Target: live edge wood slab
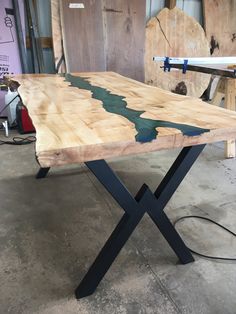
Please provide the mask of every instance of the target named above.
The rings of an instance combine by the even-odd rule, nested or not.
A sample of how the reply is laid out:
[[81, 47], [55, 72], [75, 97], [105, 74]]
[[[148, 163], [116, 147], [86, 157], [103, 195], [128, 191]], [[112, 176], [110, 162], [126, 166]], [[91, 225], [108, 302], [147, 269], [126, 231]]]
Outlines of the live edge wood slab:
[[27, 106], [29, 114], [36, 129], [36, 156], [41, 168], [108, 158], [113, 157], [172, 148], [181, 147], [232, 139], [236, 139], [236, 113], [207, 104], [196, 98], [179, 95], [126, 78], [113, 72], [101, 72], [97, 73], [78, 73], [63, 75], [23, 75], [12, 78], [20, 83], [18, 90], [23, 102]]

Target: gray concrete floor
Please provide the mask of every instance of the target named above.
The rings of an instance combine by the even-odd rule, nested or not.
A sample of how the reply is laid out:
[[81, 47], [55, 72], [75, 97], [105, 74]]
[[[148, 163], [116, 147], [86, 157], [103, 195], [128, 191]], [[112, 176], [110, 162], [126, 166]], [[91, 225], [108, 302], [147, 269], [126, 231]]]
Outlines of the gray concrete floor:
[[[191, 314], [210, 313], [219, 314], [236, 313], [236, 262], [218, 262], [196, 257], [196, 262], [186, 265], [180, 265], [176, 257], [150, 219], [146, 215], [95, 292], [92, 296], [76, 301], [73, 292], [121, 216], [122, 211], [91, 173], [82, 165], [52, 169], [46, 179], [36, 181], [34, 176], [38, 168], [34, 158], [34, 145], [21, 147], [2, 145], [0, 149], [0, 254], [0, 314], [35, 313], [45, 314], [104, 313], [162, 313], [169, 314], [182, 313]], [[236, 160], [224, 160], [222, 144], [207, 146], [198, 160], [167, 206], [166, 211], [172, 221], [185, 214], [198, 214], [212, 218], [236, 231], [235, 191], [236, 179]], [[114, 159], [108, 162], [127, 185], [132, 193], [136, 193], [140, 186], [145, 181], [153, 190], [177, 155], [178, 150], [172, 150]], [[186, 240], [186, 244], [206, 254], [225, 255], [236, 257], [236, 240], [216, 227], [201, 221], [190, 220], [179, 223], [178, 229]]]

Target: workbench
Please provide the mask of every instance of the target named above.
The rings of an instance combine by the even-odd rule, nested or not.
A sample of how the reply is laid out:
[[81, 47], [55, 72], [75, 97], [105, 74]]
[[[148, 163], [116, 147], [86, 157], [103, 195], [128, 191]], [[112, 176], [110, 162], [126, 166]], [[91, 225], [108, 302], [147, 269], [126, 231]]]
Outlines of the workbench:
[[[126, 242], [141, 220], [145, 213], [149, 215], [169, 244], [182, 264], [194, 262], [193, 256], [182, 240], [164, 211], [166, 205], [204, 148], [205, 144], [225, 140], [230, 140], [236, 138], [236, 113], [205, 103], [198, 99], [179, 95], [135, 81], [112, 72], [100, 72], [98, 73], [81, 73], [61, 75], [21, 75], [14, 78], [21, 85], [18, 89], [22, 101], [27, 107], [31, 118], [36, 129], [36, 158], [40, 166], [37, 178], [45, 178], [50, 168], [62, 165], [76, 163], [84, 163], [93, 173], [124, 211], [122, 217], [75, 292], [77, 298], [85, 297], [93, 293]], [[131, 194], [105, 160], [113, 157], [138, 154], [172, 148], [182, 148], [181, 152], [159, 185], [154, 192], [144, 183], [134, 197]]]

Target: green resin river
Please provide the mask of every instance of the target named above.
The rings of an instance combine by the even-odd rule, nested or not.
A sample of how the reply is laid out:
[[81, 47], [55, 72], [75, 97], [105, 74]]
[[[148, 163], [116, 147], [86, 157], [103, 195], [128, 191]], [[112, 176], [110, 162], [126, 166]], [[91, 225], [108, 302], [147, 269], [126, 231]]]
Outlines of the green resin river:
[[122, 116], [126, 118], [133, 123], [137, 132], [135, 137], [136, 141], [144, 143], [145, 142], [149, 142], [157, 138], [158, 132], [155, 128], [162, 127], [171, 128], [175, 128], [181, 131], [183, 135], [192, 136], [196, 136], [201, 134], [205, 132], [209, 132], [209, 129], [206, 129], [184, 124], [175, 123], [167, 121], [159, 120], [154, 120], [140, 117], [146, 111], [140, 111], [127, 108], [127, 103], [124, 96], [118, 95], [112, 93], [108, 90], [104, 88], [92, 85], [87, 79], [78, 76], [74, 76], [70, 74], [65, 74], [65, 80], [71, 83], [72, 87], [78, 87], [78, 88], [91, 91], [93, 98], [101, 101], [104, 109], [108, 112]]

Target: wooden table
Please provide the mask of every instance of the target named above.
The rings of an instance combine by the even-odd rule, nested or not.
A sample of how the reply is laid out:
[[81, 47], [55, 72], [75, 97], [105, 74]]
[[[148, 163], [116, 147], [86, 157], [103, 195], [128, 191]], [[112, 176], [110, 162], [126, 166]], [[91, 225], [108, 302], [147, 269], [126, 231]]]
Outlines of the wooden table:
[[[164, 212], [164, 208], [207, 143], [236, 138], [236, 113], [204, 103], [200, 100], [171, 93], [121, 76], [112, 72], [90, 73], [68, 74], [64, 77], [57, 75], [21, 75], [14, 78], [21, 84], [18, 90], [23, 102], [27, 107], [36, 130], [36, 158], [41, 167], [36, 178], [42, 178], [46, 176], [50, 167], [67, 164], [83, 162], [94, 174], [123, 209], [124, 214], [99, 254], [76, 290], [76, 297], [80, 298], [92, 294], [145, 213], [149, 215], [183, 264], [188, 263], [194, 260], [190, 252]], [[109, 166], [104, 159], [119, 156], [136, 154], [164, 149], [171, 149], [176, 147], [183, 148], [179, 155], [154, 193], [144, 183], [134, 198]]]

